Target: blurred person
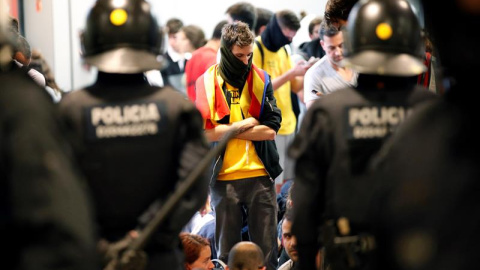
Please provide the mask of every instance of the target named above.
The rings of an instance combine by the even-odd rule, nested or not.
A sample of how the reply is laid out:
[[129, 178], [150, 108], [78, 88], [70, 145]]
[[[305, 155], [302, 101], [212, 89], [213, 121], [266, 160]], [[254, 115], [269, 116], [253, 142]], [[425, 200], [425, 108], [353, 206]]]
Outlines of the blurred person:
[[308, 28], [310, 40], [299, 45], [298, 52], [307, 61], [311, 59], [312, 57], [317, 58], [321, 58], [326, 54], [320, 42], [320, 31], [321, 25], [323, 21], [320, 17], [315, 17], [309, 24]]
[[98, 259], [95, 253], [95, 228], [93, 224], [93, 213], [89, 195], [63, 135], [63, 127], [59, 121], [57, 112], [45, 91], [13, 63], [12, 54], [16, 37], [10, 29], [5, 2], [0, 1], [0, 80], [1, 85], [0, 98], [0, 212], [1, 210], [0, 231], [5, 247], [1, 253], [2, 269], [37, 270], [58, 270], [63, 269], [80, 270], [99, 269]]
[[32, 54], [31, 61], [29, 67], [36, 70], [42, 74], [45, 78], [46, 82], [46, 89], [52, 97], [55, 103], [59, 102], [63, 94], [63, 92], [57, 84], [52, 70], [40, 51], [36, 49], [32, 49]]
[[[203, 30], [199, 27], [195, 25], [186, 25], [188, 26], [183, 26], [177, 34], [177, 42], [178, 48], [180, 53], [183, 54], [187, 64], [190, 59], [193, 52], [206, 44], [205, 36]], [[186, 65], [182, 76], [170, 81], [172, 85], [175, 88], [186, 95], [187, 95], [187, 88], [186, 77], [185, 73]]]
[[256, 25], [254, 29], [255, 35], [258, 36], [265, 30], [266, 26], [270, 20], [274, 13], [268, 9], [257, 7], [256, 10], [257, 20]]
[[197, 80], [196, 87], [197, 95], [196, 104], [203, 117], [206, 137], [211, 142], [216, 142], [233, 127], [239, 128], [238, 135], [229, 142], [223, 154], [218, 157], [212, 170], [211, 183], [211, 199], [216, 217], [216, 247], [219, 260], [226, 261], [230, 250], [235, 244], [241, 241], [241, 233], [244, 220], [248, 225], [248, 232], [250, 239], [261, 247], [270, 270], [276, 269], [277, 259], [276, 224], [277, 224], [274, 180], [281, 172], [274, 140], [281, 123], [281, 113], [277, 107], [269, 75], [265, 71], [258, 68], [252, 63], [254, 37], [247, 24], [240, 22], [225, 25], [222, 30], [222, 38], [220, 50], [222, 55], [220, 63], [211, 67]]
[[350, 12], [353, 7], [359, 0], [328, 0], [325, 7], [324, 20], [329, 24], [336, 26], [339, 30], [347, 23], [348, 17]]
[[[63, 97], [59, 105], [60, 114], [66, 126], [73, 149], [93, 196], [99, 235], [108, 262], [110, 253], [121, 243], [131, 241], [131, 235], [142, 231], [165, 201], [192, 171], [209, 149], [203, 133], [201, 116], [192, 104], [181, 94], [170, 87], [159, 88], [151, 86], [145, 81], [143, 72], [160, 68], [159, 58], [163, 41], [156, 18], [152, 15], [150, 5], [145, 1], [127, 1], [119, 3], [106, 0], [98, 0], [87, 16], [85, 31], [82, 35], [82, 49], [85, 62], [98, 68], [97, 80], [86, 88], [73, 91]], [[134, 263], [147, 269], [158, 269], [167, 266], [171, 269], [181, 269], [184, 264], [178, 236], [181, 230], [206, 200], [208, 191], [207, 178], [202, 176], [196, 181], [188, 192], [177, 203], [174, 211], [168, 214], [149, 240], [143, 250], [134, 252]]]
[[216, 63], [217, 52], [220, 48], [221, 32], [224, 25], [227, 24], [227, 21], [223, 20], [216, 25], [212, 34], [211, 38], [203, 47], [199, 48], [193, 52], [191, 57], [187, 63], [185, 69], [186, 80], [187, 88], [187, 95], [194, 103], [196, 99], [195, 87], [195, 83], [199, 76], [201, 76], [208, 68]]
[[[314, 102], [307, 112], [300, 131], [288, 152], [296, 161], [296, 176], [292, 192], [294, 215], [292, 231], [297, 237], [300, 269], [315, 269], [315, 259], [319, 249], [325, 247], [326, 263], [333, 269], [375, 269], [374, 256], [371, 233], [372, 227], [367, 211], [373, 192], [374, 179], [369, 178], [368, 167], [374, 156], [381, 151], [384, 141], [401, 126], [405, 119], [414, 115], [418, 109], [436, 97], [433, 93], [417, 85], [416, 77], [426, 69], [422, 62], [423, 48], [419, 23], [408, 2], [404, 0], [372, 0], [358, 2], [351, 11], [345, 30], [345, 64], [359, 73], [357, 86], [344, 89], [331, 93]], [[371, 9], [379, 11], [372, 15]], [[359, 239], [357, 244], [351, 237]]]
[[253, 32], [256, 26], [257, 19], [256, 10], [254, 6], [250, 3], [246, 2], [238, 2], [228, 7], [225, 13], [226, 13], [227, 17], [227, 22], [230, 23], [236, 22], [240, 21], [246, 23], [249, 27], [249, 29]]
[[184, 25], [180, 19], [176, 18], [170, 18], [167, 22], [165, 28], [168, 36], [167, 51], [162, 55], [165, 59], [164, 66], [160, 67], [161, 77], [162, 86], [167, 85], [172, 87], [183, 93], [186, 93], [181, 83], [184, 74], [184, 70], [186, 62], [184, 55], [180, 50], [179, 45], [179, 32]]
[[214, 265], [211, 259], [211, 255], [210, 244], [207, 239], [200, 236], [194, 234], [182, 233], [180, 237], [184, 252], [185, 256], [185, 261], [184, 265], [186, 270], [210, 270], [214, 268]]

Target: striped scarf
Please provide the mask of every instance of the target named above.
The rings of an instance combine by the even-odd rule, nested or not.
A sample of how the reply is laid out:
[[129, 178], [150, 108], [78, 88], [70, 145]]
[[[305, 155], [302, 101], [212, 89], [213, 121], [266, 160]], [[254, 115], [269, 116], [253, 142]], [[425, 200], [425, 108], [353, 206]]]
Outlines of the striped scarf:
[[[222, 87], [224, 81], [218, 72], [218, 65], [214, 65], [207, 70], [196, 82], [196, 105], [202, 116], [206, 120], [205, 129], [211, 129], [215, 127], [215, 123], [230, 114], [230, 109], [226, 100]], [[240, 98], [240, 104], [244, 118], [253, 117], [257, 119], [261, 116], [265, 98], [266, 88], [270, 81], [269, 74], [253, 65], [249, 73]]]

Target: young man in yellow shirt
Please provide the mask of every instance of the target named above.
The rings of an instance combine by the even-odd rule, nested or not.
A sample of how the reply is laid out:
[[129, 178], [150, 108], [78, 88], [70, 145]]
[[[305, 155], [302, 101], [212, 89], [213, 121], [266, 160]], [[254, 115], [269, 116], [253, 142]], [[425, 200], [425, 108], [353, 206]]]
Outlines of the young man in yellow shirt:
[[225, 25], [222, 31], [220, 63], [209, 68], [196, 82], [196, 104], [203, 117], [206, 136], [209, 141], [216, 142], [233, 127], [239, 127], [240, 131], [228, 144], [224, 153], [217, 158], [212, 172], [211, 193], [211, 201], [216, 214], [216, 247], [219, 259], [226, 262], [231, 248], [241, 240], [243, 211], [246, 210], [250, 240], [260, 246], [265, 255], [268, 269], [277, 269], [276, 198], [274, 180], [282, 171], [274, 139], [281, 123], [281, 111], [277, 108], [269, 74], [252, 64], [254, 35], [245, 23], [238, 22]]

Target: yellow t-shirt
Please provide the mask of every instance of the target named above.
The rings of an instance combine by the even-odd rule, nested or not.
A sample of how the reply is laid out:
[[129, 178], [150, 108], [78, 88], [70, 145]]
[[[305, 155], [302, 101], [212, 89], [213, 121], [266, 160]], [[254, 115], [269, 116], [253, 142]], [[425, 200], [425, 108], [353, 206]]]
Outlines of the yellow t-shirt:
[[[277, 52], [271, 52], [264, 46], [261, 40], [261, 35], [256, 38], [262, 44], [263, 54], [263, 62], [262, 59], [262, 55], [256, 43], [255, 44], [253, 54], [253, 64], [267, 72], [271, 77], [272, 81], [292, 68], [292, 64], [289, 56], [284, 48], [279, 49]], [[273, 92], [277, 103], [277, 107], [281, 110], [282, 118], [281, 126], [278, 132], [281, 135], [288, 135], [295, 132], [296, 124], [296, 118], [292, 108], [291, 91], [291, 83], [288, 81], [276, 90]]]
[[[235, 180], [263, 176], [267, 175], [264, 165], [258, 156], [252, 141], [233, 138], [227, 145], [223, 162], [223, 165], [220, 171], [217, 180]], [[240, 94], [239, 90], [226, 83], [225, 84], [231, 98], [230, 113], [230, 123], [231, 123], [243, 120], [240, 104]]]

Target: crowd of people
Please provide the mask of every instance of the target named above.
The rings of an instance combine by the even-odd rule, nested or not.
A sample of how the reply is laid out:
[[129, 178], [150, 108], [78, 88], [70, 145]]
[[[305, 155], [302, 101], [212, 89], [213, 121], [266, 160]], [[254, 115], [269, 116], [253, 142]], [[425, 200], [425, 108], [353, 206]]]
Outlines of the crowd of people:
[[[292, 10], [271, 10], [240, 1], [229, 7], [208, 40], [202, 29], [194, 24], [185, 25], [179, 17], [169, 17], [164, 28], [159, 25], [147, 0], [97, 0], [87, 17], [82, 39], [83, 62], [98, 69], [94, 84], [65, 93], [57, 85], [48, 64], [20, 32], [18, 20], [7, 14], [4, 1], [0, 6], [0, 230], [5, 236], [8, 249], [1, 257], [8, 269], [70, 269], [74, 270], [101, 269], [273, 270], [420, 269], [470, 269], [476, 265], [474, 246], [479, 239], [477, 210], [478, 143], [474, 138], [475, 100], [467, 89], [473, 84], [478, 49], [466, 26], [479, 27], [480, 6], [472, 0], [450, 0], [440, 7], [432, 0], [420, 0], [426, 25], [422, 29], [416, 9], [406, 0], [327, 0], [324, 14], [296, 15]], [[303, 29], [309, 39], [294, 40]]]

